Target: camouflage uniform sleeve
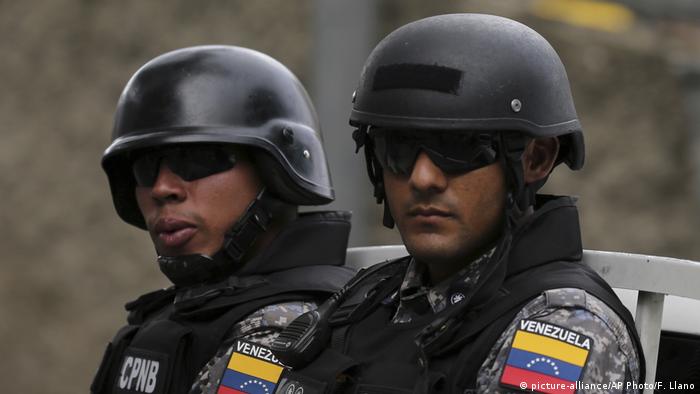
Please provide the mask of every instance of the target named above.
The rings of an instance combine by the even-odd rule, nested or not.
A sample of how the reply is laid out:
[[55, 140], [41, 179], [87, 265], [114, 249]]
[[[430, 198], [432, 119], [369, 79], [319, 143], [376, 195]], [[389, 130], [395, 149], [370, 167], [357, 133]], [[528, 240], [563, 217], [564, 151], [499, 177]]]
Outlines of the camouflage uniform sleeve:
[[223, 346], [218, 350], [216, 355], [209, 361], [199, 373], [191, 389], [189, 394], [207, 394], [215, 392], [233, 350], [233, 342], [238, 339], [242, 339], [269, 347], [282, 330], [298, 316], [317, 307], [316, 303], [299, 301], [265, 306], [249, 315], [244, 319], [233, 326]]
[[[477, 376], [477, 392], [482, 393], [496, 393], [519, 392], [516, 388], [508, 388], [500, 384], [517, 331], [524, 326], [521, 322], [532, 321], [541, 322], [551, 327], [561, 327], [563, 332], [572, 332], [574, 337], [582, 338], [589, 337], [592, 344], [579, 373], [574, 370], [574, 378], [579, 384], [576, 388], [575, 393], [635, 393], [639, 391], [627, 388], [627, 382], [639, 380], [639, 362], [635, 347], [624, 322], [616, 313], [600, 300], [582, 290], [568, 288], [549, 290], [530, 302], [523, 308], [497, 341], [482, 365]], [[535, 357], [528, 366], [538, 362], [551, 362], [545, 357], [539, 358]]]

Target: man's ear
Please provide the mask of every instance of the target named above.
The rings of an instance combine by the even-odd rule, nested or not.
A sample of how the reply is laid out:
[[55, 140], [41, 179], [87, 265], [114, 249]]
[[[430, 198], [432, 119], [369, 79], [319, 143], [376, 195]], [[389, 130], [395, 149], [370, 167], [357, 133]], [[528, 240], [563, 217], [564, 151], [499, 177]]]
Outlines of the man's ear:
[[527, 145], [524, 152], [522, 161], [524, 180], [525, 184], [530, 184], [546, 178], [549, 174], [554, 166], [559, 150], [559, 141], [557, 137], [547, 137], [545, 138], [536, 138], [531, 140]]

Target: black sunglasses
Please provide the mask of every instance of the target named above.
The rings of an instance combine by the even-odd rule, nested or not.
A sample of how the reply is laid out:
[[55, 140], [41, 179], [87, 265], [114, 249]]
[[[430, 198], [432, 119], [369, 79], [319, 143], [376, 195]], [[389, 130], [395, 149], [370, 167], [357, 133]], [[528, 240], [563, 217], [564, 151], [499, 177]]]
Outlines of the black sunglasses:
[[373, 142], [374, 155], [383, 168], [388, 169], [396, 174], [406, 175], [410, 174], [420, 151], [424, 151], [429, 157], [433, 163], [446, 173], [465, 173], [492, 164], [496, 161], [496, 153], [495, 140], [491, 134], [473, 132], [469, 133], [423, 131], [405, 131], [371, 128], [369, 134]]
[[132, 171], [137, 185], [143, 187], [153, 187], [159, 174], [161, 163], [167, 165], [170, 170], [185, 181], [192, 181], [232, 169], [236, 162], [235, 153], [220, 146], [208, 145], [182, 145], [178, 146], [137, 152], [132, 161]]

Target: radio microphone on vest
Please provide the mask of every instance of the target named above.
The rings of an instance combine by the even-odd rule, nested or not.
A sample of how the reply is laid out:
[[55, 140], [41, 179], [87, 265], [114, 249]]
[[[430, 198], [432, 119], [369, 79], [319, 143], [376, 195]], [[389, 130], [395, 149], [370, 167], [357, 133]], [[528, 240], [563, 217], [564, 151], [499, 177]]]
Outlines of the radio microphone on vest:
[[[328, 299], [315, 310], [307, 312], [299, 316], [283, 330], [271, 345], [271, 349], [277, 358], [285, 365], [294, 369], [302, 368], [315, 359], [326, 346], [330, 338], [331, 332], [330, 322], [331, 318], [344, 301], [350, 290], [367, 278], [379, 271], [386, 264], [376, 264], [368, 268], [364, 268], [342, 288]], [[366, 293], [362, 299], [367, 299]]]
[[331, 331], [328, 319], [338, 307], [348, 287], [346, 286], [323, 303], [318, 309], [304, 313], [298, 317], [283, 330], [271, 345], [271, 349], [277, 358], [285, 365], [295, 369], [303, 367], [315, 359], [328, 342]]

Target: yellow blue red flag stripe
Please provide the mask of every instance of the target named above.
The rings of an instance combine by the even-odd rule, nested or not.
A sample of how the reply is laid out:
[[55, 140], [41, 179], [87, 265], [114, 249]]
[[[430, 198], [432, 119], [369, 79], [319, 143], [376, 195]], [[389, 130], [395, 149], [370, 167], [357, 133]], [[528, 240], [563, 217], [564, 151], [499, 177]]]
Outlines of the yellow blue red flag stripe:
[[223, 387], [231, 388], [236, 391], [244, 393], [249, 393], [272, 394], [277, 383], [268, 381], [238, 372], [227, 368], [222, 379], [220, 388]]
[[238, 340], [233, 346], [233, 350], [217, 390], [216, 394], [237, 394], [241, 393], [258, 394], [273, 394], [284, 368], [267, 347], [245, 341]]
[[500, 381], [501, 385], [519, 388], [525, 383], [529, 389], [536, 388], [535, 391], [546, 393], [575, 393], [575, 384], [580, 378], [586, 363], [593, 341], [588, 337], [572, 330], [548, 323], [531, 320], [522, 320], [514, 336], [511, 348]]
[[570, 381], [576, 381], [580, 376], [582, 368], [578, 366], [538, 354], [524, 351], [512, 347], [507, 361], [507, 365], [530, 371], [548, 375]]
[[588, 356], [588, 351], [552, 338], [545, 337], [541, 335], [524, 332], [519, 330], [516, 334], [513, 344], [513, 348], [529, 351], [536, 353], [546, 353], [546, 355], [565, 361], [574, 365], [583, 366]]
[[249, 356], [240, 353], [234, 352], [231, 357], [227, 368], [233, 370], [269, 381], [273, 382], [277, 382], [283, 370], [282, 366], [277, 365]]

